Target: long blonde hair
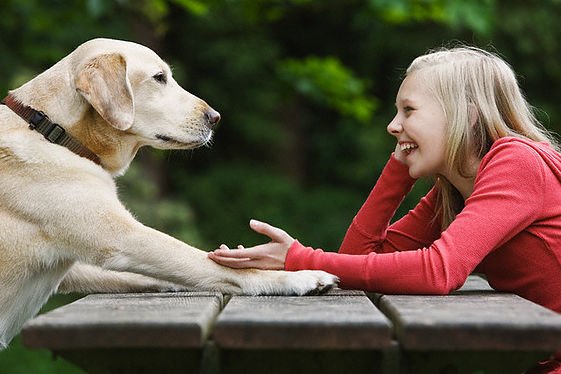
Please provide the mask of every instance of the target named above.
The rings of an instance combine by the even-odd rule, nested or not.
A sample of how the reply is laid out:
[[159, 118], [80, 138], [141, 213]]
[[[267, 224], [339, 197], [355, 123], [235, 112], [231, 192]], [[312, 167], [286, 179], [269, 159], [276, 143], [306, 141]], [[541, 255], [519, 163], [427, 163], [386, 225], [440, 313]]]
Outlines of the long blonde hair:
[[[555, 149], [559, 149], [557, 142], [535, 117], [533, 110], [524, 97], [512, 68], [502, 59], [495, 54], [473, 47], [462, 46], [449, 49], [443, 49], [432, 51], [415, 59], [407, 69], [406, 75], [422, 70], [422, 75], [431, 91], [442, 106], [448, 124], [445, 154], [445, 161], [448, 168], [457, 172], [464, 177], [471, 177], [469, 161], [475, 156], [480, 159], [486, 154], [497, 139], [507, 136], [520, 137], [551, 144]], [[461, 196], [451, 183], [442, 176], [438, 176], [436, 182], [439, 198], [437, 214], [441, 219], [442, 230], [448, 227], [462, 208], [464, 203]]]

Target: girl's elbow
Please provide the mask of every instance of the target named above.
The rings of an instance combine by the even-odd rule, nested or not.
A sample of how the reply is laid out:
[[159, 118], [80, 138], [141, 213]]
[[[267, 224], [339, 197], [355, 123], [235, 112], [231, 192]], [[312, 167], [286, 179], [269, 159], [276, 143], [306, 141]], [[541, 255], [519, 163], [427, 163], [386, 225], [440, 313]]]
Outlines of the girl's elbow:
[[462, 286], [465, 280], [461, 281], [456, 279], [447, 279], [441, 282], [435, 282], [434, 287], [434, 294], [439, 295], [448, 295], [457, 290]]
[[442, 296], [448, 295], [457, 289], [448, 285], [438, 285], [440, 286], [435, 286], [431, 293], [432, 294]]

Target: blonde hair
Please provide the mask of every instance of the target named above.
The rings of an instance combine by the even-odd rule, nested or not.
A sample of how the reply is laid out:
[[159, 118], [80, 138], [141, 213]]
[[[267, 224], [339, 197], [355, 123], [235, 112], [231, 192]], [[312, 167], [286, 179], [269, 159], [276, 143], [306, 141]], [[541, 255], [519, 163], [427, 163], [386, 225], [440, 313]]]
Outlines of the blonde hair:
[[[442, 106], [448, 124], [445, 154], [445, 161], [448, 168], [457, 172], [464, 177], [475, 177], [470, 172], [470, 162], [474, 155], [480, 159], [486, 154], [497, 139], [508, 136], [525, 138], [551, 144], [555, 149], [559, 149], [557, 142], [535, 117], [533, 110], [524, 97], [512, 68], [502, 59], [494, 54], [477, 48], [461, 46], [450, 49], [443, 49], [432, 51], [415, 59], [407, 69], [406, 75], [420, 71], [430, 90]], [[452, 184], [442, 176], [438, 176], [436, 182], [439, 196], [437, 214], [441, 219], [442, 230], [448, 227], [462, 208], [464, 203], [462, 197]]]

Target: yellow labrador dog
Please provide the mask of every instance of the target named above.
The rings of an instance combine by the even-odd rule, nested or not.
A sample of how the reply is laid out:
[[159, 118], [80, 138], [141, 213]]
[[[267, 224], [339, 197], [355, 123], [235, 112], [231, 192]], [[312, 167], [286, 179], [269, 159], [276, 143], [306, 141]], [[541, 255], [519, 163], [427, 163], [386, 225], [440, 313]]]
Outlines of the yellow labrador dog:
[[282, 271], [235, 270], [223, 267], [208, 259], [206, 253], [138, 222], [119, 201], [113, 177], [123, 174], [139, 148], [146, 145], [162, 149], [190, 149], [207, 144], [220, 117], [207, 103], [181, 88], [173, 78], [167, 64], [148, 48], [131, 42], [95, 38], [83, 44], [52, 67], [9, 94], [0, 106], [0, 349], [6, 346], [27, 319], [34, 315], [53, 292], [111, 292], [160, 291], [183, 289], [214, 290], [235, 294], [308, 294], [328, 288], [338, 282], [335, 276], [319, 271], [286, 272]]

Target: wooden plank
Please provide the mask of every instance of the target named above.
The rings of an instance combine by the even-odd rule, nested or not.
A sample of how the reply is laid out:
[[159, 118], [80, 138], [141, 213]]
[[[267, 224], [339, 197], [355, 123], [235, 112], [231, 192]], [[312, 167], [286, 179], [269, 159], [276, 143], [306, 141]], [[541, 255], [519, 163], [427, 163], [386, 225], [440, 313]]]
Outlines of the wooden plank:
[[[470, 275], [462, 287], [458, 291], [463, 293], [474, 292], [495, 292], [485, 279], [477, 275]], [[379, 293], [375, 292], [366, 292], [367, 296], [371, 299], [374, 304], [379, 307], [380, 302], [384, 294]]]
[[213, 339], [220, 348], [244, 349], [376, 349], [389, 346], [391, 342], [391, 324], [361, 291], [352, 291], [334, 290], [323, 296], [289, 297], [277, 297], [273, 296], [255, 297], [233, 296], [216, 322]]
[[38, 317], [28, 322], [24, 327], [22, 334], [24, 344], [29, 347], [56, 349], [109, 348], [117, 347], [188, 348], [203, 346], [210, 332], [211, 326], [222, 306], [222, 295], [218, 293], [183, 292], [177, 293], [132, 294], [103, 294], [91, 295]]
[[397, 340], [404, 350], [487, 350], [504, 351], [508, 350], [519, 351], [553, 351], [561, 349], [561, 315], [515, 295], [492, 292], [475, 292], [467, 287], [448, 296], [420, 296], [388, 295], [382, 296], [379, 306], [393, 323]]
[[468, 292], [494, 292], [494, 290], [488, 283], [485, 279], [480, 276], [476, 275], [470, 275], [467, 279], [463, 286], [457, 291], [465, 293]]

